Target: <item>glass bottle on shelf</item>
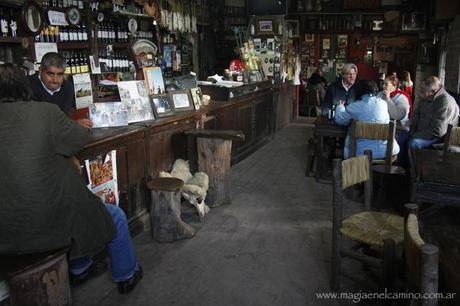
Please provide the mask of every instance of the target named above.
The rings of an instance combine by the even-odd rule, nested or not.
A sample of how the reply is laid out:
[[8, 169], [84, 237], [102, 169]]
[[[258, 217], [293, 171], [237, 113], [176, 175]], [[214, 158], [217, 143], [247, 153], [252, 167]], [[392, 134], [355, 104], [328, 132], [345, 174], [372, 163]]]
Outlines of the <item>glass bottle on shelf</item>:
[[2, 36], [8, 36], [8, 21], [5, 15], [4, 14], [3, 9], [0, 9], [0, 28]]

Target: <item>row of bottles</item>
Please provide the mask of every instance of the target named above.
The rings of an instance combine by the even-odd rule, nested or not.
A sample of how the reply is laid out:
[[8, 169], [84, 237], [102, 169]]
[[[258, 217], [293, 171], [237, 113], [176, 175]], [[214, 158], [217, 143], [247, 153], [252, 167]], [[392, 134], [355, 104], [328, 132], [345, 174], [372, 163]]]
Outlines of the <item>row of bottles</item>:
[[1, 36], [6, 37], [16, 37], [17, 35], [17, 23], [16, 19], [13, 14], [13, 10], [12, 12], [11, 8], [8, 15], [5, 14], [3, 9], [0, 8], [0, 26]]
[[83, 3], [85, 1], [81, 0], [49, 0], [48, 2], [48, 6], [52, 8], [65, 8], [73, 6], [74, 7], [79, 7], [77, 8], [82, 9], [84, 8]]
[[67, 52], [62, 52], [62, 54], [66, 60], [66, 66], [65, 73], [68, 74], [74, 74], [85, 73], [89, 72], [89, 67], [88, 54], [84, 51], [78, 51], [80, 52], [72, 51], [65, 51]]
[[99, 56], [99, 60], [101, 67], [105, 66], [105, 67], [108, 72], [129, 72], [130, 67], [134, 64], [128, 55], [128, 52], [114, 52], [112, 55], [103, 50], [100, 50], [98, 56]]
[[96, 28], [98, 40], [99, 42], [110, 43], [116, 43], [114, 42], [123, 43], [128, 42], [129, 39], [128, 34], [127, 26], [123, 25], [117, 25], [110, 23], [97, 24]]
[[59, 42], [88, 41], [88, 36], [85, 24], [76, 27], [56, 26], [50, 26], [50, 25], [43, 27], [42, 31], [35, 38], [35, 42]]

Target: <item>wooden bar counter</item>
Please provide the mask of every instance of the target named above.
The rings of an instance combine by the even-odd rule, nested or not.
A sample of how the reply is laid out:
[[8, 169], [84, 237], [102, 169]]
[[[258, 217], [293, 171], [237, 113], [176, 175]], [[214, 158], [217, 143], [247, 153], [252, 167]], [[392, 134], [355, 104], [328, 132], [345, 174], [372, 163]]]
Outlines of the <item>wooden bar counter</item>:
[[158, 177], [159, 171], [169, 171], [174, 161], [178, 158], [188, 159], [191, 153], [187, 151], [187, 139], [184, 132], [195, 128], [197, 119], [204, 113], [208, 116], [214, 116], [215, 120], [207, 122], [206, 128], [224, 130], [242, 130], [246, 137], [243, 142], [235, 143], [232, 150], [232, 163], [235, 163], [247, 156], [269, 141], [269, 137], [276, 129], [276, 122], [271, 122], [276, 119], [274, 112], [275, 106], [278, 101], [274, 101], [272, 85], [226, 101], [213, 101], [208, 105], [197, 111], [183, 112], [176, 112], [174, 116], [132, 124], [122, 127], [95, 129], [91, 131], [90, 138], [86, 146], [78, 155], [80, 162], [114, 150], [117, 150], [117, 169], [120, 206], [125, 212], [130, 222], [130, 228], [133, 234], [139, 233], [148, 222], [148, 209], [150, 202], [150, 196], [146, 183], [150, 178]]

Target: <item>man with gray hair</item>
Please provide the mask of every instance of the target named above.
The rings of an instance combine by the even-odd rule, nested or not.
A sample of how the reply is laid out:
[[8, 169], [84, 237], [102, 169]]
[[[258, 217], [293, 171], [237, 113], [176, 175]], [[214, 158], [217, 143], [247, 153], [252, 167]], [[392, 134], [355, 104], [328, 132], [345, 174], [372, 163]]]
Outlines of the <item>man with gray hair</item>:
[[341, 77], [327, 87], [323, 105], [323, 114], [326, 114], [329, 109], [334, 105], [343, 104], [349, 104], [355, 101], [355, 97], [354, 86], [355, 85], [358, 71], [358, 69], [356, 65], [352, 63], [348, 63], [344, 65], [341, 71]]
[[411, 121], [410, 131], [409, 148], [425, 148], [430, 146], [442, 138], [447, 133], [448, 124], [458, 125], [459, 108], [455, 100], [444, 88], [439, 79], [435, 76], [430, 76], [422, 82], [420, 90], [420, 96], [421, 100], [415, 108]]
[[[54, 52], [50, 52], [45, 54], [42, 58], [39, 72], [29, 77], [30, 84], [33, 92], [32, 100], [52, 103], [56, 105], [68, 116], [70, 112], [75, 106], [74, 88], [72, 82], [65, 79], [65, 75], [66, 61], [62, 56]], [[91, 128], [92, 122], [88, 119], [79, 119], [78, 122], [85, 127]]]

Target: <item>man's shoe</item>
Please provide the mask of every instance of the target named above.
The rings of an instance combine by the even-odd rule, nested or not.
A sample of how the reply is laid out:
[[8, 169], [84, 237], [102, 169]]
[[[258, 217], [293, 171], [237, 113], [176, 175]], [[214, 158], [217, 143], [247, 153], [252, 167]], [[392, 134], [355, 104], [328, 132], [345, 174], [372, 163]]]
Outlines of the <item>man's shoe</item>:
[[100, 275], [106, 271], [107, 269], [107, 263], [103, 261], [96, 261], [98, 262], [93, 262], [93, 263], [87, 270], [80, 274], [76, 275], [69, 273], [69, 277], [70, 285], [74, 287], [78, 286], [90, 279], [94, 278]]
[[127, 294], [131, 292], [136, 286], [139, 283], [143, 276], [143, 271], [141, 265], [138, 264], [138, 269], [137, 269], [132, 277], [125, 281], [119, 282], [117, 283], [118, 291], [121, 294]]

